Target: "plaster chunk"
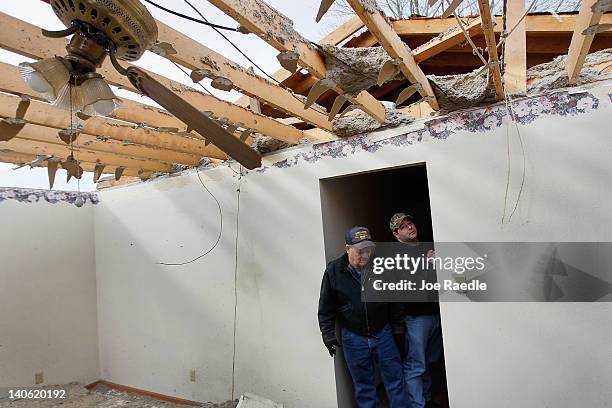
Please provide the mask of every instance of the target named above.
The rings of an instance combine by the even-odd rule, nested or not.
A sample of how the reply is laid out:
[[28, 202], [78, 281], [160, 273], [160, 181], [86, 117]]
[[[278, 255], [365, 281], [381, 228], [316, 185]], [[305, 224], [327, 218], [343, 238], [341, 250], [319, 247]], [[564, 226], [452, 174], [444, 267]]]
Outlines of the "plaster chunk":
[[404, 114], [398, 110], [386, 108], [386, 124], [382, 125], [375, 119], [368, 114], [360, 110], [354, 113], [338, 117], [333, 122], [333, 132], [339, 137], [349, 137], [359, 134], [371, 132], [383, 128], [391, 128], [412, 123], [415, 119], [413, 116]]
[[438, 76], [432, 75], [428, 76], [441, 110], [446, 111], [452, 111], [470, 108], [481, 105], [494, 102], [496, 99], [495, 89], [492, 76], [488, 74], [490, 70], [480, 68], [468, 74]]
[[[569, 87], [569, 83], [567, 73], [565, 68], [567, 55], [560, 55], [550, 62], [537, 65], [532, 67], [527, 70], [527, 80], [541, 78], [538, 82], [528, 86], [527, 93], [532, 94], [542, 93], [554, 89]], [[612, 78], [612, 72], [605, 73], [591, 67], [601, 63], [612, 62], [612, 48], [608, 48], [591, 54], [588, 54], [577, 81], [577, 85], [580, 85], [601, 80]]]
[[291, 146], [287, 142], [272, 138], [273, 137], [262, 135], [258, 135], [252, 140], [251, 147], [255, 150], [262, 154], [269, 153]]
[[[345, 93], [355, 96], [361, 92], [377, 84], [379, 73], [386, 62], [392, 60], [385, 50], [381, 47], [353, 48], [343, 48], [323, 43], [321, 51], [325, 58], [327, 72], [326, 77], [339, 86]], [[399, 79], [403, 79], [403, 75], [399, 73], [387, 80]]]

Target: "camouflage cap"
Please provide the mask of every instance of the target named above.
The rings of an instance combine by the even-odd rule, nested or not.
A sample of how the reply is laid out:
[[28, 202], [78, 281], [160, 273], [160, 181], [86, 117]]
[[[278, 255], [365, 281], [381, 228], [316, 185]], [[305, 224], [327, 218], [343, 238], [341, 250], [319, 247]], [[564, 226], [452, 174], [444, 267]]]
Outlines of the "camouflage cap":
[[410, 215], [403, 213], [396, 213], [391, 217], [390, 222], [390, 227], [391, 231], [395, 232], [396, 230], [400, 228], [402, 221], [406, 218], [410, 219], [412, 222], [413, 218], [411, 215]]

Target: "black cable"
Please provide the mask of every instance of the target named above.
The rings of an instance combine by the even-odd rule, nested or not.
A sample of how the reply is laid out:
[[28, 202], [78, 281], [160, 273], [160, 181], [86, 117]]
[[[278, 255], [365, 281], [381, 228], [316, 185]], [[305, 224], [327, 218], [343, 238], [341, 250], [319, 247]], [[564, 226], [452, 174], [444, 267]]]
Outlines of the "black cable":
[[236, 28], [219, 25], [212, 23], [205, 19], [204, 21], [177, 12], [160, 5], [150, 0], [143, 0], [146, 2], [156, 7], [173, 15], [195, 22], [212, 27], [216, 29], [220, 29], [237, 32], [238, 31]]
[[[181, 67], [180, 65], [173, 61], [171, 61], [172, 63], [186, 75], [191, 78], [190, 74]], [[212, 92], [205, 87], [201, 82], [196, 83], [205, 90], [210, 96], [214, 96]]]
[[235, 387], [235, 373], [236, 351], [237, 316], [238, 294], [237, 289], [238, 257], [239, 227], [240, 199], [242, 175], [242, 167], [240, 167], [240, 174], [238, 179], [237, 200], [236, 225], [235, 244], [235, 255], [234, 278], [234, 311], [233, 334], [232, 370], [231, 391], [231, 400], [234, 401]]
[[[278, 80], [269, 74], [249, 57], [225, 35], [214, 27], [211, 27], [220, 35], [247, 60], [267, 77], [271, 80], [290, 93], [292, 97], [299, 101], [300, 103], [304, 103], [304, 101], [298, 98], [291, 89], [283, 84]], [[206, 21], [208, 21], [204, 15], [194, 6], [190, 2], [189, 0], [184, 0], [200, 17]], [[311, 108], [320, 113], [321, 113], [327, 116], [328, 112], [320, 110], [313, 106]]]
[[202, 180], [200, 176], [198, 168], [196, 167], [197, 176], [200, 182], [204, 188], [211, 196], [215, 201], [218, 207], [219, 212], [220, 228], [218, 236], [216, 241], [212, 247], [200, 255], [188, 261], [184, 262], [176, 263], [172, 263], [158, 262], [157, 264], [161, 265], [170, 266], [180, 266], [188, 264], [196, 261], [202, 258], [214, 250], [220, 241], [222, 235], [223, 229], [223, 218], [222, 209], [220, 204], [218, 200], [206, 186]]

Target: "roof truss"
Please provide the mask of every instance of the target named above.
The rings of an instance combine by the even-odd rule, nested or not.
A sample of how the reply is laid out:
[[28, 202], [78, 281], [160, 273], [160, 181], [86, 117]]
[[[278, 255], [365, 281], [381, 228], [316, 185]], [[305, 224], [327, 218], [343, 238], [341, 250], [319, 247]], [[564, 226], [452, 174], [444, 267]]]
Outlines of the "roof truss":
[[[299, 55], [298, 64], [304, 67], [315, 77], [321, 79], [326, 78], [326, 66], [323, 58], [312, 44], [292, 28], [293, 22], [276, 10], [261, 0], [209, 0], [209, 2], [237, 21], [244, 27], [258, 36], [281, 52], [288, 51], [296, 51]], [[351, 100], [354, 104], [361, 105], [365, 111], [381, 123], [385, 123], [386, 117], [385, 110], [381, 103], [365, 90]], [[336, 87], [332, 89], [342, 95], [342, 90]]]

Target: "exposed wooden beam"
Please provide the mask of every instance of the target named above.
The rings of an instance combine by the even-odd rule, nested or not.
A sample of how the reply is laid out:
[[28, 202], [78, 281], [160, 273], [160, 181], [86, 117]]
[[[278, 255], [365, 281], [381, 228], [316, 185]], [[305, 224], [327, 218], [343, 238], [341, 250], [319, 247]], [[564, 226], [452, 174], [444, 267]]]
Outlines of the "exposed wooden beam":
[[[525, 17], [525, 28], [527, 33], [543, 35], [551, 34], [572, 33], [578, 16], [574, 14], [562, 14], [557, 17], [550, 15], [529, 15]], [[409, 35], [428, 34], [435, 35], [444, 32], [457, 24], [454, 18], [443, 19], [433, 18], [416, 18], [414, 19], [399, 20], [392, 22], [394, 29], [400, 36]], [[495, 21], [494, 33], [501, 33], [503, 29], [503, 16], [496, 16]], [[602, 23], [612, 23], [612, 14], [605, 14]]]
[[[82, 130], [79, 141], [85, 145], [89, 145], [91, 149], [125, 154], [140, 157], [193, 166], [199, 166], [200, 156], [137, 144], [130, 140], [119, 137], [112, 131], [112, 127], [96, 117], [85, 122], [85, 126]], [[58, 143], [63, 143], [57, 136], [58, 130], [69, 128], [69, 113], [45, 103], [32, 100], [25, 114], [22, 119], [31, 124], [43, 126], [46, 134]], [[0, 117], [9, 118], [14, 116], [20, 101], [19, 97], [6, 94], [0, 94]], [[208, 148], [215, 158], [225, 158], [225, 156]], [[133, 129], [124, 129], [124, 133], [133, 133]], [[86, 128], [93, 129], [93, 133], [87, 132]]]
[[362, 0], [346, 0], [368, 28], [370, 32], [374, 35], [391, 58], [399, 58], [401, 61], [399, 68], [406, 78], [412, 83], [417, 83], [421, 85], [419, 91], [422, 96], [429, 98], [428, 102], [435, 111], [439, 108], [434, 92], [429, 81], [415, 60], [413, 53], [395, 32], [390, 24], [385, 18], [381, 11], [372, 8], [371, 2]]
[[[93, 163], [98, 162], [109, 165], [119, 166], [163, 172], [169, 172], [171, 169], [171, 165], [166, 163], [134, 158], [128, 156], [116, 154], [110, 154], [92, 150], [82, 146], [78, 148], [74, 147], [74, 157], [75, 159]], [[36, 136], [35, 134], [30, 134], [31, 130], [24, 129], [16, 137], [8, 141], [0, 142], [0, 150], [7, 149], [17, 152], [22, 153], [41, 155], [52, 155], [64, 159], [70, 154], [69, 146], [42, 142], [30, 139]]]
[[[426, 60], [459, 44], [465, 41], [465, 37], [462, 30], [457, 25], [455, 29], [445, 33], [418, 47], [413, 50], [415, 60], [419, 63]], [[467, 33], [472, 37], [482, 33], [481, 18], [476, 18], [464, 26]]]
[[321, 44], [328, 44], [337, 45], [352, 35], [363, 27], [364, 25], [359, 16], [354, 16], [321, 39], [319, 42]]
[[[352, 35], [363, 27], [363, 23], [358, 16], [354, 16], [324, 37], [318, 42], [321, 44], [327, 44], [336, 45]], [[294, 74], [282, 68], [281, 68], [271, 76], [280, 82], [284, 81]], [[243, 96], [234, 102], [235, 103], [242, 106], [249, 106], [249, 96]]]
[[[188, 164], [185, 160], [189, 162], [195, 157], [203, 156], [224, 159], [225, 155], [221, 150], [212, 145], [206, 146], [201, 141], [185, 137], [180, 137], [151, 129], [140, 128], [136, 129], [132, 125], [111, 119], [99, 117], [93, 117], [83, 123], [83, 132], [94, 136], [100, 136], [120, 141], [153, 147], [159, 149], [159, 153], [171, 158], [171, 162]], [[45, 103], [33, 100], [27, 111], [25, 119], [33, 123], [60, 129], [69, 128], [70, 121], [68, 112]], [[0, 91], [29, 96], [34, 98], [38, 95], [28, 87], [18, 74], [17, 68], [9, 64], [0, 63]], [[13, 96], [0, 94], [0, 115], [7, 117], [14, 116], [19, 99]], [[157, 108], [150, 107], [146, 109], [141, 105], [124, 99], [124, 104], [117, 112], [121, 115], [129, 115], [129, 110], [149, 112], [153, 114]]]
[[525, 1], [510, 1], [506, 3], [506, 24], [507, 30], [514, 29], [510, 35], [506, 39], [504, 45], [504, 83], [506, 90], [509, 94], [525, 94], [527, 89], [527, 58], [526, 35], [526, 23], [523, 17], [525, 13]]
[[[176, 92], [180, 93], [183, 98], [200, 109], [212, 111], [217, 117], [225, 117], [234, 122], [241, 122], [247, 127], [254, 128], [259, 133], [281, 140], [294, 143], [307, 136], [301, 131], [293, 127], [285, 125], [263, 115], [256, 114], [242, 107], [202, 93], [197, 90], [153, 73], [148, 73], [155, 79]], [[40, 28], [4, 13], [0, 12], [0, 47], [19, 54], [36, 59], [41, 59], [65, 54], [64, 44], [62, 40], [46, 38], [40, 33]], [[103, 66], [98, 72], [104, 76], [109, 83], [134, 92], [138, 92], [127, 78], [116, 72], [107, 59]], [[124, 64], [125, 68], [131, 65]]]
[[[209, 0], [209, 2], [237, 21], [248, 30], [261, 38], [279, 51], [296, 51], [299, 55], [299, 65], [303, 66], [314, 76], [321, 79], [326, 77], [326, 66], [323, 58], [312, 44], [293, 29], [293, 22], [288, 18], [261, 0]], [[361, 105], [365, 111], [381, 123], [385, 123], [386, 117], [385, 109], [382, 104], [366, 91], [362, 91], [359, 95], [351, 99], [352, 103]], [[341, 89], [335, 88], [335, 92], [342, 93]]]
[[592, 43], [595, 34], [583, 34], [583, 31], [590, 27], [599, 23], [603, 14], [592, 10], [592, 6], [596, 3], [596, 0], [582, 0], [580, 9], [572, 37], [566, 62], [566, 69], [569, 80], [569, 84], [576, 84], [578, 78], [583, 65]]
[[304, 103], [292, 95], [292, 93], [269, 80], [261, 77], [251, 72], [182, 33], [161, 22], [157, 21], [159, 41], [171, 43], [177, 54], [169, 54], [165, 57], [191, 70], [206, 68], [215, 74], [231, 80], [234, 86], [247, 95], [255, 96], [278, 109], [323, 129], [332, 130], [331, 124], [327, 119], [327, 114], [316, 110], [312, 108], [304, 109]]
[[[125, 155], [136, 159], [145, 161], [152, 160], [157, 160], [170, 164], [174, 163], [185, 164], [191, 166], [198, 166], [200, 163], [198, 159], [192, 156], [187, 160], [183, 158], [181, 161], [174, 160], [176, 157], [166, 151], [158, 150], [142, 146], [127, 144], [114, 140], [103, 138], [81, 133], [78, 137], [75, 146], [85, 147], [90, 150], [102, 153]], [[24, 139], [46, 143], [56, 144], [66, 149], [69, 147], [58, 137], [58, 129], [32, 123], [27, 123], [22, 130], [18, 133], [16, 137]], [[0, 100], [0, 109], [4, 109], [3, 101]], [[2, 142], [0, 142], [0, 147], [2, 146]]]
[[492, 76], [497, 98], [502, 99], [504, 98], [504, 94], [501, 75], [500, 65], [497, 50], [496, 38], [494, 32], [489, 0], [478, 0], [479, 9], [480, 9], [481, 22], [487, 46], [487, 50], [489, 57], [489, 68]]
[[[0, 162], [6, 163], [19, 164], [29, 163], [37, 159], [37, 155], [33, 154], [14, 152], [15, 151], [0, 150]], [[127, 176], [142, 177], [150, 176], [153, 172], [140, 169], [132, 168], [125, 168], [123, 175]], [[97, 163], [82, 161], [79, 163], [85, 172], [93, 172], [96, 164]], [[118, 166], [105, 166], [103, 170], [103, 174], [113, 174]], [[32, 164], [36, 167], [47, 167], [47, 161]]]
[[[564, 34], [572, 34], [577, 15], [559, 15], [558, 18], [550, 15], [530, 15], [525, 17], [525, 28], [528, 35], [539, 36], [544, 36]], [[394, 30], [402, 37], [418, 36], [425, 35], [434, 36], [444, 32], [456, 25], [456, 20], [453, 18], [444, 19], [434, 18], [412, 18], [408, 19], [393, 21], [392, 23]], [[347, 45], [353, 47], [369, 47], [377, 44], [377, 40], [371, 33], [367, 32], [361, 35], [357, 38], [351, 40]], [[499, 15], [496, 19], [496, 24], [493, 31], [498, 34], [503, 30], [503, 19]], [[600, 23], [612, 23], [612, 14], [604, 14]], [[606, 32], [598, 35], [612, 36], [612, 32]]]

